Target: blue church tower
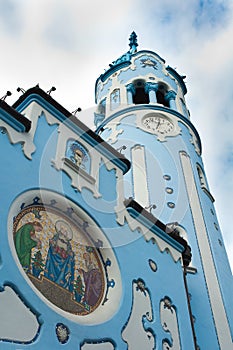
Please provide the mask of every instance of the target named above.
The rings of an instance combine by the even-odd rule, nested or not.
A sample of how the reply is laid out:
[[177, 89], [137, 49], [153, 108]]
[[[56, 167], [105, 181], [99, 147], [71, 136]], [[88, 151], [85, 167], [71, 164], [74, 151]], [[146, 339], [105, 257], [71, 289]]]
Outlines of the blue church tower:
[[157, 54], [147, 50], [137, 51], [137, 38], [134, 32], [130, 36], [129, 51], [116, 60], [97, 80], [95, 93], [97, 106], [95, 114], [96, 133], [92, 131], [75, 116], [64, 108], [38, 85], [28, 90], [10, 107], [3, 98], [0, 102], [0, 125], [1, 169], [0, 196], [1, 200], [0, 223], [1, 240], [0, 251], [0, 349], [7, 350], [75, 349], [84, 350], [162, 350], [233, 349], [233, 311], [231, 300], [233, 290], [232, 277], [213, 203], [214, 199], [209, 190], [201, 157], [201, 140], [191, 121], [185, 101], [186, 87], [183, 78]]
[[122, 150], [131, 163], [131, 169], [125, 177], [125, 192], [128, 196], [133, 198], [156, 217], [166, 223], [168, 227], [175, 228], [183, 238], [187, 240], [192, 250], [192, 262], [186, 270], [190, 300], [197, 342], [201, 349], [232, 349], [233, 321], [233, 308], [231, 304], [232, 288], [232, 277], [215, 212], [213, 204], [214, 199], [209, 190], [201, 157], [201, 143], [198, 133], [190, 120], [190, 114], [185, 102], [185, 95], [187, 91], [184, 81], [185, 76], [180, 76], [173, 68], [165, 65], [165, 61], [155, 53], [147, 50], [137, 52], [137, 39], [136, 34], [132, 33], [130, 39], [130, 50], [113, 63], [110, 68], [96, 82], [96, 101], [99, 106], [99, 112], [96, 116], [97, 131], [103, 138], [117, 149]]

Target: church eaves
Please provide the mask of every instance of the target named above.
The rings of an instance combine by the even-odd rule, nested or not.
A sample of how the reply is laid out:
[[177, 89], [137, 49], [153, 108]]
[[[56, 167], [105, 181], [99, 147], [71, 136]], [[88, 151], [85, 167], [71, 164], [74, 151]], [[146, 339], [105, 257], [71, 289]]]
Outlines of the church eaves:
[[12, 115], [16, 115], [23, 118], [31, 123], [28, 119], [22, 116], [18, 111], [24, 110], [30, 103], [34, 102], [38, 103], [47, 109], [52, 113], [55, 112], [57, 118], [61, 122], [67, 125], [67, 126], [75, 131], [81, 130], [81, 134], [80, 137], [89, 143], [93, 147], [95, 147], [120, 168], [121, 168], [124, 174], [130, 169], [130, 161], [112, 147], [106, 142], [98, 135], [90, 129], [76, 117], [62, 106], [47, 93], [40, 88], [38, 84], [34, 87], [29, 89], [14, 103], [12, 107], [9, 107], [12, 113]]

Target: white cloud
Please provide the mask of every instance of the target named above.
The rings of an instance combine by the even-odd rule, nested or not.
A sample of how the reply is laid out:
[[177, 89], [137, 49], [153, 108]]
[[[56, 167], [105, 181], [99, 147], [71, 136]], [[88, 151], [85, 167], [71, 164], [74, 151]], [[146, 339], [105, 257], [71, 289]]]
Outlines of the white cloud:
[[[138, 35], [139, 50], [144, 48], [156, 51], [160, 55], [173, 67], [177, 67], [177, 72], [188, 75], [186, 79], [188, 90], [187, 99], [192, 121], [200, 133], [203, 145], [203, 157], [211, 190], [216, 200], [216, 206], [227, 246], [231, 246], [233, 241], [228, 223], [232, 212], [233, 176], [232, 163], [227, 162], [232, 153], [232, 139], [233, 81], [232, 77], [233, 43], [232, 2], [224, 0], [204, 1], [191, 0], [187, 1], [179, 0], [119, 0], [118, 3], [105, 0], [93, 2], [82, 0], [31, 0], [0, 0], [0, 44], [2, 49], [0, 59], [0, 95], [10, 90], [15, 94], [7, 101], [12, 104], [19, 96], [15, 89], [20, 86], [26, 89], [38, 83], [46, 91], [53, 85], [58, 89], [52, 94], [55, 99], [71, 111], [80, 106], [84, 109], [94, 107], [94, 87], [96, 78], [107, 69], [109, 64], [128, 50], [128, 38], [131, 31], [135, 30]], [[92, 114], [88, 117], [86, 112], [84, 122], [91, 126]]]

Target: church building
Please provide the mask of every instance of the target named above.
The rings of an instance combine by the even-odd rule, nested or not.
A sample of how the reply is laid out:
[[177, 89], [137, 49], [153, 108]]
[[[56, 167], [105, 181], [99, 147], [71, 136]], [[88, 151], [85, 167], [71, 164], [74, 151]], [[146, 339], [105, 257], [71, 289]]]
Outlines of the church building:
[[187, 90], [183, 77], [155, 52], [148, 50], [138, 51], [137, 35], [133, 32], [130, 36], [129, 50], [110, 65], [97, 79], [95, 89], [96, 110], [93, 116], [96, 130], [92, 131], [77, 117], [52, 98], [51, 90], [47, 93], [38, 85], [24, 92], [11, 107], [7, 102], [7, 94], [0, 101], [0, 126], [1, 168], [0, 197], [1, 201], [0, 220], [0, 350], [7, 350], [66, 350], [233, 350], [233, 280], [214, 206], [214, 199], [209, 189], [202, 159], [201, 139], [191, 120], [185, 97]]

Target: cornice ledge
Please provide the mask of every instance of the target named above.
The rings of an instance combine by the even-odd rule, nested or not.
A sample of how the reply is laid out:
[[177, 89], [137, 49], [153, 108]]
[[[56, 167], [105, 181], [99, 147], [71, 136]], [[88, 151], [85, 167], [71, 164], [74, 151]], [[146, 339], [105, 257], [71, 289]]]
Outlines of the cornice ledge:
[[161, 252], [169, 251], [175, 262], [177, 262], [182, 257], [185, 265], [183, 253], [186, 252], [187, 243], [184, 239], [180, 237], [177, 240], [176, 234], [168, 231], [166, 225], [159, 220], [140, 206], [137, 202], [130, 198], [126, 200], [125, 199], [124, 203], [127, 213], [125, 216], [131, 230], [139, 229], [144, 236], [146, 241], [156, 242]]
[[5, 101], [1, 100], [0, 101], [0, 119], [1, 119], [15, 129], [16, 131], [21, 132], [27, 132], [30, 130], [31, 126], [31, 121], [17, 111], [6, 103]]
[[92, 146], [96, 148], [125, 173], [129, 170], [131, 165], [130, 161], [108, 144], [102, 138], [89, 128], [76, 117], [62, 106], [49, 95], [37, 86], [28, 90], [14, 103], [14, 107], [21, 111], [26, 109], [31, 103], [35, 102], [56, 118], [57, 118], [59, 122], [65, 125], [76, 133], [88, 143]]

